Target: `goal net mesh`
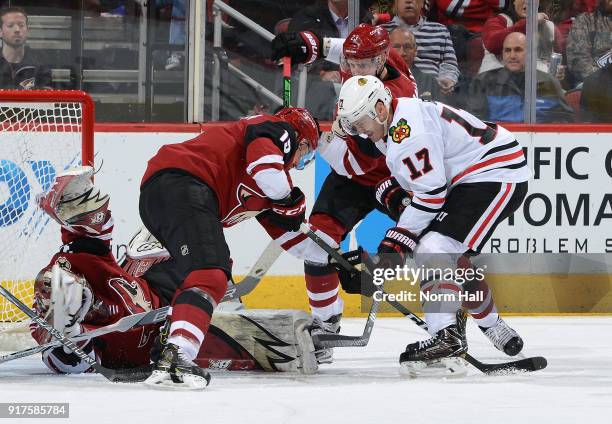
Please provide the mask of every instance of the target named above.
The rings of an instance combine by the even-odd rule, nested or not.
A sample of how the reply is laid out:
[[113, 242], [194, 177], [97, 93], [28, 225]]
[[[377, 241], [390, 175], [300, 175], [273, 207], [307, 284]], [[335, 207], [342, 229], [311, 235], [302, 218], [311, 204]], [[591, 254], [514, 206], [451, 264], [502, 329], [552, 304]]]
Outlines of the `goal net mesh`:
[[[48, 262], [53, 253], [57, 252], [61, 243], [59, 226], [37, 206], [36, 197], [50, 188], [56, 175], [66, 169], [83, 163], [84, 150], [89, 157], [93, 149], [92, 124], [83, 124], [88, 120], [93, 120], [90, 104], [80, 98], [89, 99], [83, 92], [41, 92], [42, 99], [31, 92], [9, 92], [0, 90], [0, 241], [0, 284], [29, 306], [33, 306], [33, 286], [36, 275]], [[0, 296], [0, 350], [12, 350], [29, 338], [26, 331], [29, 321], [26, 315], [2, 296]], [[84, 127], [89, 133], [84, 137]], [[91, 163], [91, 158], [86, 158], [87, 163]]]

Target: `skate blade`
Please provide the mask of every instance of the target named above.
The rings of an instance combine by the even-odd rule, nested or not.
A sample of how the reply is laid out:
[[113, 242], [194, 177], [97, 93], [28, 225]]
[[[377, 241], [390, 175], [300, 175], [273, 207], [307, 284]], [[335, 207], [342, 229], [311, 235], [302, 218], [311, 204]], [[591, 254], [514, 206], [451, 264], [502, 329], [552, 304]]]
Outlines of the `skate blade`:
[[206, 388], [209, 382], [203, 377], [192, 375], [183, 375], [183, 382], [181, 383], [174, 382], [171, 377], [170, 372], [155, 370], [148, 379], [144, 381], [144, 385], [153, 389], [170, 390], [202, 390]]
[[400, 364], [399, 372], [401, 377], [416, 378], [449, 378], [461, 377], [467, 374], [467, 363], [462, 357], [449, 357], [428, 362], [422, 361], [408, 361]]

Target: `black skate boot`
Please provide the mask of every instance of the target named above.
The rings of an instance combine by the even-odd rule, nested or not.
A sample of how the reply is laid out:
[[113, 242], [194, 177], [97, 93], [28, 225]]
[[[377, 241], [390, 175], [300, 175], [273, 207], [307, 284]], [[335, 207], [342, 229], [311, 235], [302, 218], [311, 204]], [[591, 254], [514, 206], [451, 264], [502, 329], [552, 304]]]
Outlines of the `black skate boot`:
[[324, 321], [315, 316], [311, 326], [311, 336], [313, 336], [313, 341], [315, 350], [314, 353], [318, 364], [328, 364], [333, 362], [333, 348], [325, 347], [321, 346], [316, 343], [316, 335], [321, 334], [337, 334], [340, 330], [340, 322], [342, 314], [337, 314]]
[[406, 350], [400, 356], [400, 374], [411, 377], [422, 376], [461, 376], [467, 372], [467, 365], [462, 357], [467, 351], [467, 343], [465, 331], [466, 314], [460, 309], [456, 316], [457, 323], [449, 326], [441, 330], [432, 338], [407, 345]]
[[491, 327], [479, 327], [488, 339], [493, 343], [496, 348], [509, 356], [514, 356], [521, 352], [523, 345], [523, 340], [516, 331], [507, 325], [503, 319], [499, 317], [495, 325]]
[[146, 385], [153, 387], [198, 390], [204, 389], [209, 384], [211, 377], [209, 373], [204, 369], [197, 366], [191, 361], [184, 358], [179, 351], [179, 347], [171, 343], [167, 343], [164, 347], [160, 354], [153, 371], [151, 375], [145, 382]]

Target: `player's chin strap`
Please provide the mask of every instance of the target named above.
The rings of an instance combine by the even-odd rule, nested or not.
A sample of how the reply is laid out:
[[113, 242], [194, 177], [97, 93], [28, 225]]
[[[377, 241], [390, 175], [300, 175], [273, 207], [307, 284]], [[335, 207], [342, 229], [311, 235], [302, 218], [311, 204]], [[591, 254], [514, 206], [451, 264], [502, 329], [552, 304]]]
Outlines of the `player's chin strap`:
[[[500, 363], [501, 364], [489, 364], [481, 362], [465, 352], [464, 359], [485, 374], [489, 374], [519, 372], [529, 372], [544, 369], [547, 365], [547, 360], [543, 357], [534, 357]], [[371, 309], [367, 319], [365, 328], [362, 336], [348, 336], [337, 334], [323, 334], [312, 337], [317, 339], [317, 343], [326, 347], [336, 347], [363, 346], [367, 345], [375, 320], [380, 301], [376, 300], [383, 297], [382, 296], [373, 296]], [[349, 271], [354, 271], [362, 272], [344, 258], [339, 251], [330, 246], [304, 223], [301, 227], [300, 230], [324, 250], [339, 264]], [[427, 323], [400, 303], [396, 301], [390, 300], [390, 296], [384, 296], [385, 300], [398, 311], [409, 318], [418, 326], [427, 331]], [[385, 295], [383, 284], [377, 286], [379, 294]]]

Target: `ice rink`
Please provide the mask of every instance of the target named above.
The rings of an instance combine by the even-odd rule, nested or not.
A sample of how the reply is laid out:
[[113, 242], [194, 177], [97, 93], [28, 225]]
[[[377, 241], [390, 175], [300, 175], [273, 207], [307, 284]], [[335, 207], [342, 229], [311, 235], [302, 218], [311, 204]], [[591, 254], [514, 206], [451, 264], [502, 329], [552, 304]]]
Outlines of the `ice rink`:
[[[525, 339], [525, 356], [546, 356], [549, 368], [530, 374], [503, 376], [484, 376], [471, 367], [468, 376], [452, 379], [403, 379], [398, 374], [398, 356], [408, 342], [425, 338], [425, 334], [406, 318], [378, 318], [368, 347], [361, 348], [336, 348], [336, 363], [321, 367], [319, 374], [311, 376], [251, 373], [215, 373], [209, 388], [201, 392], [166, 391], [149, 389], [139, 384], [108, 383], [103, 377], [95, 375], [61, 376], [49, 374], [37, 356], [0, 365], [0, 402], [70, 402], [70, 419], [55, 421], [85, 424], [106, 423], [160, 423], [169, 424], [192, 423], [264, 423], [268, 424], [287, 423], [323, 424], [350, 423], [471, 423], [522, 423], [597, 423], [609, 421], [612, 416], [612, 317], [560, 317], [556, 318], [507, 318]], [[483, 362], [503, 361], [504, 355], [494, 349], [472, 322], [468, 322], [469, 353]], [[365, 319], [344, 319], [342, 333], [360, 335]], [[39, 422], [48, 420], [16, 419], [9, 422]]]

